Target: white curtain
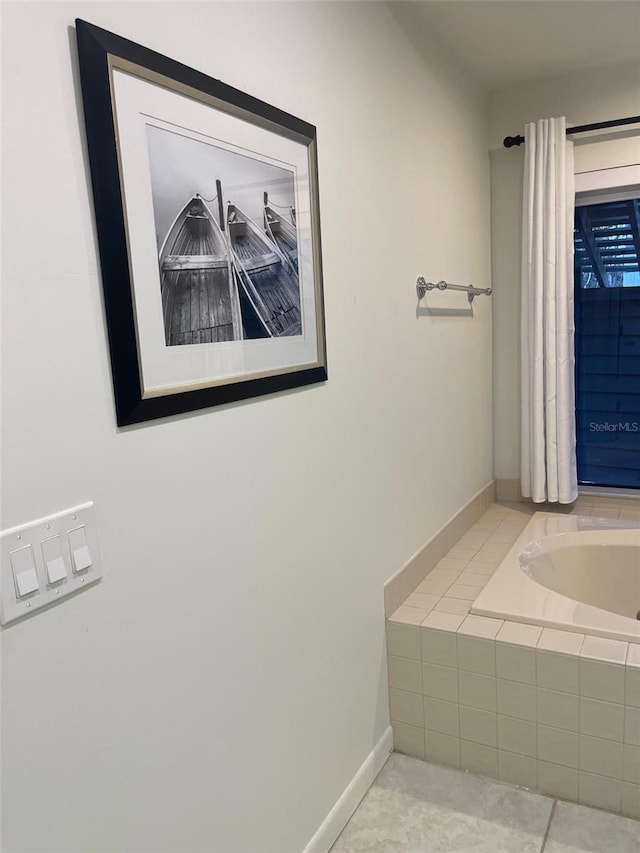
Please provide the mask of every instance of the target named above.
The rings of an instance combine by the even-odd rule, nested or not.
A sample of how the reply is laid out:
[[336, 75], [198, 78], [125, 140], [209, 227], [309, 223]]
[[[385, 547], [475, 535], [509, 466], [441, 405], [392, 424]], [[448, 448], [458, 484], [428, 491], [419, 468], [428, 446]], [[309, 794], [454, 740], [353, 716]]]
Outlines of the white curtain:
[[570, 503], [577, 498], [577, 479], [575, 421], [573, 267], [574, 179], [573, 145], [566, 137], [566, 119], [562, 117], [528, 124], [525, 130], [526, 145], [523, 196], [523, 223], [521, 297], [521, 492], [535, 502], [551, 502]]

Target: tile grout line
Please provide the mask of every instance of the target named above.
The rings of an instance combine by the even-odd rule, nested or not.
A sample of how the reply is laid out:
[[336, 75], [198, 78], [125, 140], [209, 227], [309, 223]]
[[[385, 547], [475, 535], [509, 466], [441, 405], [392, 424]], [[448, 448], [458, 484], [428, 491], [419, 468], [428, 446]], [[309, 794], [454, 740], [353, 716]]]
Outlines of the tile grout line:
[[555, 815], [555, 812], [558, 801], [557, 799], [554, 799], [548, 822], [540, 851], [540, 853], [544, 853], [550, 832], [553, 819]]

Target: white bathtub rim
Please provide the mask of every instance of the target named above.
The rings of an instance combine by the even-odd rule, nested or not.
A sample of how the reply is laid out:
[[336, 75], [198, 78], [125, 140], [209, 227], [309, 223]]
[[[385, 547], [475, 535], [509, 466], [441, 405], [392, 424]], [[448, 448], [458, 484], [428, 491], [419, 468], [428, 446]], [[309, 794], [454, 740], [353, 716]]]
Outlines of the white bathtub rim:
[[472, 614], [622, 641], [640, 643], [640, 622], [575, 600], [548, 589], [527, 575], [520, 564], [521, 553], [528, 547], [562, 533], [592, 530], [636, 530], [640, 528], [640, 522], [635, 520], [600, 518], [590, 516], [566, 515], [537, 511], [509, 551], [491, 579], [474, 602], [471, 609]]
[[635, 546], [639, 544], [635, 540], [635, 528], [600, 528], [590, 528], [578, 531], [567, 531], [536, 539], [523, 547], [519, 555], [519, 561], [521, 566], [527, 573], [533, 562], [552, 551], [564, 549], [571, 549], [586, 545], [592, 548], [592, 538], [597, 534], [605, 535], [604, 541], [599, 541], [597, 545], [608, 546], [631, 545]]

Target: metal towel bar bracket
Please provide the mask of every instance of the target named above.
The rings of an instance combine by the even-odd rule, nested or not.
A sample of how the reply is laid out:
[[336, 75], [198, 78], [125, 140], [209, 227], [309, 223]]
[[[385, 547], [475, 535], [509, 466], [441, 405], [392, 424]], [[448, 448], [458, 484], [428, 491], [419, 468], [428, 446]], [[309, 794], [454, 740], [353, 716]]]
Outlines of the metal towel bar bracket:
[[440, 281], [436, 283], [428, 282], [422, 276], [417, 279], [416, 290], [419, 301], [425, 296], [426, 292], [436, 289], [441, 290], [452, 290], [463, 291], [467, 293], [469, 303], [472, 303], [476, 295], [486, 295], [490, 296], [492, 293], [492, 288], [479, 288], [470, 285], [466, 286], [451, 284], [445, 281]]

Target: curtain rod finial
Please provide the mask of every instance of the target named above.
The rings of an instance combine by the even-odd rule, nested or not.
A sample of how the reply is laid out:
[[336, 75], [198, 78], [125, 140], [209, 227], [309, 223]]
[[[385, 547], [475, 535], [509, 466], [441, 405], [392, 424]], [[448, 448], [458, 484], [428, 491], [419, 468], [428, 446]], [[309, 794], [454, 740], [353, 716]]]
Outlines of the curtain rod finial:
[[503, 144], [505, 148], [510, 148], [515, 146], [519, 146], [525, 142], [525, 138], [521, 135], [511, 137], [511, 136], [504, 137]]

